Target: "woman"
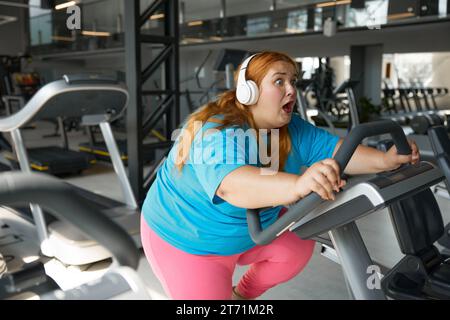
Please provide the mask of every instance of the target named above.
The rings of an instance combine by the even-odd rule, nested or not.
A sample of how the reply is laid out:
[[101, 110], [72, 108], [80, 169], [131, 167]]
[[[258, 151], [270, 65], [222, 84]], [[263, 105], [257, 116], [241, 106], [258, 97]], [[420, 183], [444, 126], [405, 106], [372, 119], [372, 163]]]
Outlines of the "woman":
[[[288, 56], [278, 52], [261, 52], [245, 60], [239, 69], [236, 90], [228, 91], [190, 116], [150, 190], [144, 203], [141, 224], [141, 237], [146, 256], [169, 297], [173, 299], [254, 299], [269, 289], [294, 277], [305, 267], [313, 252], [314, 241], [301, 239], [291, 232], [286, 232], [266, 246], [255, 245], [249, 236], [246, 219], [246, 208], [270, 207], [260, 213], [263, 227], [270, 225], [285, 211], [283, 206], [297, 201], [314, 191], [325, 200], [334, 200], [334, 195], [345, 183], [340, 177], [339, 167], [332, 157], [342, 143], [338, 138], [306, 122], [293, 112], [296, 99], [297, 64]], [[404, 163], [416, 163], [419, 157], [416, 145], [411, 141], [412, 155], [398, 155], [394, 146], [386, 153], [360, 145], [344, 171], [348, 174], [372, 173], [395, 169]], [[236, 264], [251, 266], [234, 288], [232, 277]], [[263, 157], [264, 146], [271, 149], [269, 160]], [[303, 165], [309, 168], [300, 176], [300, 169]]]

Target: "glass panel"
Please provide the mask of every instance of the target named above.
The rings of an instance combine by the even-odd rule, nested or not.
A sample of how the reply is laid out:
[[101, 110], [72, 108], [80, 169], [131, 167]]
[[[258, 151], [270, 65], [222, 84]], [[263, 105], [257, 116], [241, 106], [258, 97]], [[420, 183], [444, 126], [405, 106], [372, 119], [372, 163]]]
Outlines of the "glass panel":
[[40, 8], [41, 4], [41, 0], [29, 0], [29, 13], [30, 17], [34, 17], [46, 14], [48, 14], [52, 11], [51, 10], [47, 9], [42, 9]]
[[425, 109], [434, 108], [448, 109], [450, 98], [448, 94], [448, 88], [450, 88], [450, 79], [447, 71], [450, 67], [450, 52], [428, 52], [426, 53], [383, 54], [383, 87], [390, 89], [398, 89], [425, 88], [427, 92], [421, 92], [418, 96], [419, 100], [415, 100], [414, 94], [406, 92], [401, 100], [400, 97], [400, 92], [396, 91], [394, 97], [397, 107], [405, 110], [410, 108], [414, 109], [418, 105]]
[[246, 1], [238, 0], [226, 0], [226, 15], [229, 16], [249, 14], [265, 12], [270, 11], [273, 4], [272, 0], [244, 0]]
[[317, 8], [315, 9], [314, 26], [314, 31], [318, 31], [322, 30], [323, 23], [322, 14], [322, 8]]
[[41, 2], [40, 0], [30, 0], [29, 3], [30, 9], [29, 7], [30, 23], [29, 27], [30, 29], [30, 41], [32, 46], [50, 43], [52, 42], [52, 21], [51, 10], [43, 9], [40, 8]]
[[[394, 54], [394, 64], [397, 76], [397, 80], [400, 86], [418, 86], [420, 87], [425, 84], [426, 85], [432, 81], [433, 71], [433, 53], [411, 53], [409, 54]], [[416, 62], [420, 61], [420, 63]]]
[[247, 21], [247, 28], [246, 26], [247, 33], [245, 33], [249, 36], [258, 34], [262, 33], [266, 33], [270, 31], [271, 23], [271, 18], [269, 17], [258, 17], [256, 18], [248, 18]]
[[[180, 0], [179, 6], [182, 11], [184, 8], [184, 21], [202, 20], [218, 18], [220, 17], [221, 9], [221, 0]], [[227, 16], [229, 14], [226, 10]]]
[[106, 33], [123, 32], [123, 27], [122, 23], [123, 17], [121, 2], [120, 0], [107, 0], [103, 1], [100, 1], [82, 5], [82, 26], [83, 30], [87, 31], [108, 32]]
[[[219, 41], [225, 38], [287, 33], [297, 33], [323, 30], [323, 24], [326, 18], [337, 20], [338, 32], [340, 28], [368, 27], [370, 29], [391, 23], [398, 23], [404, 20], [417, 22], [449, 16], [448, 0], [428, 0], [425, 5], [419, 6], [417, 1], [403, 0], [366, 0], [364, 9], [352, 9], [349, 0], [329, 1], [323, 0], [244, 0], [180, 0], [179, 10], [184, 22], [180, 24], [180, 37], [182, 43]], [[40, 10], [40, 0], [30, 0], [30, 25], [31, 47], [41, 46], [33, 54], [73, 50], [93, 50], [101, 48], [114, 48], [123, 46], [124, 42], [123, 0], [98, 0], [78, 3], [81, 10], [82, 30], [68, 30], [66, 24], [68, 16], [64, 10]], [[143, 34], [163, 35], [165, 18], [162, 11], [158, 9], [142, 27]], [[152, 4], [155, 0], [140, 0], [141, 13]], [[219, 18], [222, 13], [226, 18]]]
[[446, 0], [439, 0], [439, 15], [440, 17], [444, 17], [447, 16], [448, 12], [448, 2], [450, 1]]
[[302, 79], [311, 79], [312, 75], [318, 67], [319, 65], [319, 58], [317, 57], [305, 57], [301, 58], [296, 58], [295, 60], [301, 64], [303, 75]]
[[276, 8], [279, 9], [284, 9], [288, 8], [304, 6], [311, 5], [324, 2], [327, 0], [277, 0], [276, 4]]
[[348, 27], [357, 27], [366, 26], [369, 28], [374, 28], [387, 23], [388, 5], [388, 0], [373, 0], [365, 2], [365, 9], [354, 9], [350, 7], [348, 8], [345, 26]]
[[52, 42], [52, 18], [51, 14], [45, 14], [43, 15], [35, 16], [30, 19], [30, 38], [32, 46], [39, 45], [48, 44]]
[[307, 29], [307, 21], [308, 19], [307, 14], [307, 10], [303, 9], [305, 10], [299, 10], [291, 11], [288, 13], [287, 24], [286, 32], [305, 32]]

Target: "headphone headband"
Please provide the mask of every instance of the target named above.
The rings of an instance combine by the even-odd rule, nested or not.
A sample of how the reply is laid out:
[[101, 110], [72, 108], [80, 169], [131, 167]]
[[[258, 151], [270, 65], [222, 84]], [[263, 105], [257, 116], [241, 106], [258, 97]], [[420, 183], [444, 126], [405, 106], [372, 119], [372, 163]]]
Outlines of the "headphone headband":
[[244, 61], [241, 65], [240, 70], [238, 76], [238, 83], [240, 83], [242, 81], [246, 81], [245, 75], [246, 71], [246, 69], [252, 58], [256, 56], [258, 54], [253, 54], [244, 60]]
[[258, 54], [254, 54], [250, 56], [245, 60], [244, 61], [241, 66], [241, 70], [245, 68], [247, 68], [248, 65], [251, 59], [257, 55]]

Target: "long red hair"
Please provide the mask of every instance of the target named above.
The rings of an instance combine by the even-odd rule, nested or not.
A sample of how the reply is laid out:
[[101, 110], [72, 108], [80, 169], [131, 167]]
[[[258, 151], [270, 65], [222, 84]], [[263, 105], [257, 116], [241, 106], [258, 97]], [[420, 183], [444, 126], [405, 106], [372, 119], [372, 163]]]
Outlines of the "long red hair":
[[[200, 108], [188, 117], [179, 141], [176, 159], [176, 167], [181, 171], [189, 156], [189, 152], [193, 140], [197, 132], [194, 132], [194, 123], [199, 120], [203, 124], [208, 121], [210, 121], [221, 124], [214, 129], [220, 130], [227, 127], [236, 126], [241, 127], [247, 125], [251, 128], [257, 130], [252, 114], [247, 106], [240, 103], [236, 98], [236, 90], [234, 89], [225, 92], [219, 96], [217, 100], [209, 103]], [[280, 52], [268, 51], [263, 51], [252, 58], [246, 70], [246, 79], [254, 81], [259, 87], [263, 78], [267, 73], [272, 64], [279, 61], [283, 61], [291, 64], [298, 74], [298, 68], [296, 62], [286, 54]], [[291, 140], [288, 131], [288, 125], [279, 128], [279, 168], [283, 168], [289, 152], [291, 149]], [[234, 76], [236, 83], [240, 66]], [[222, 115], [220, 120], [216, 118], [211, 118], [217, 115]]]

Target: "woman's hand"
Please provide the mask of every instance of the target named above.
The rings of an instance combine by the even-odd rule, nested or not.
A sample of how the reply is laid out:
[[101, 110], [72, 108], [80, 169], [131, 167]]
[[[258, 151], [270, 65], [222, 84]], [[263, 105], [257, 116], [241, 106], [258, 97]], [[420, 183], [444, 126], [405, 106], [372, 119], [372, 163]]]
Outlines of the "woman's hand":
[[340, 170], [337, 162], [333, 159], [325, 159], [325, 160], [315, 163], [304, 172], [297, 180], [295, 186], [296, 191], [299, 198], [303, 198], [312, 192], [316, 192], [323, 200], [334, 200], [335, 198], [333, 191], [338, 192], [340, 188], [345, 185], [346, 181], [340, 179]]
[[408, 163], [415, 164], [419, 162], [420, 157], [418, 148], [415, 142], [411, 140], [408, 140], [412, 153], [408, 155], [399, 155], [397, 152], [397, 147], [393, 146], [384, 154], [383, 159], [384, 166], [386, 171], [388, 171], [396, 169], [402, 165]]

